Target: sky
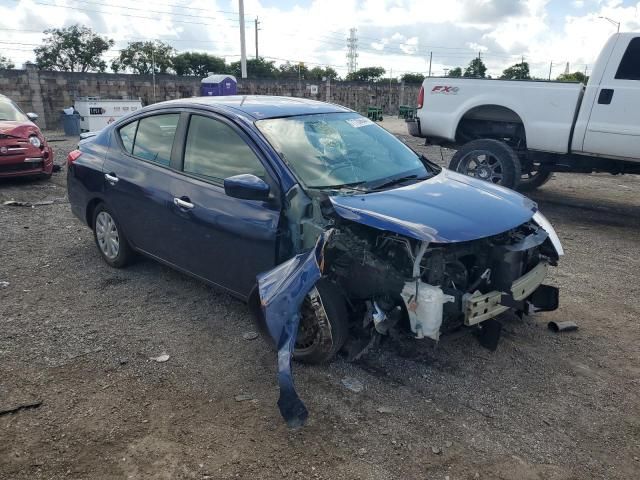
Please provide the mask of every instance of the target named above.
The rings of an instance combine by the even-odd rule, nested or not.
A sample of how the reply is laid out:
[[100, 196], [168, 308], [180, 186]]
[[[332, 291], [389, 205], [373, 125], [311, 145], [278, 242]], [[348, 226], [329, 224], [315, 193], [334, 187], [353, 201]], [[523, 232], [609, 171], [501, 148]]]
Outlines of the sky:
[[[568, 61], [571, 71], [589, 71], [606, 39], [616, 31], [616, 26], [599, 17], [604, 16], [621, 23], [621, 31], [640, 31], [640, 0], [245, 0], [246, 49], [248, 58], [255, 57], [255, 18], [259, 20], [258, 43], [259, 55], [277, 63], [304, 62], [308, 67], [331, 66], [343, 77], [347, 72], [347, 37], [351, 28], [357, 28], [358, 46], [358, 67], [382, 66], [392, 79], [409, 72], [428, 74], [430, 56], [432, 76], [443, 75], [448, 69], [466, 66], [470, 60], [480, 54], [491, 76], [499, 76], [503, 69], [523, 59], [528, 62], [534, 75], [547, 78], [551, 67], [553, 78], [565, 71]], [[78, 23], [91, 27], [95, 32], [115, 40], [115, 45], [104, 57], [110, 62], [129, 41], [158, 39], [171, 44], [178, 51], [201, 51], [224, 57], [229, 63], [240, 59], [240, 37], [238, 0], [22, 0], [0, 0], [0, 55], [8, 57], [19, 67], [26, 61], [34, 61], [33, 48], [41, 44], [43, 30]]]

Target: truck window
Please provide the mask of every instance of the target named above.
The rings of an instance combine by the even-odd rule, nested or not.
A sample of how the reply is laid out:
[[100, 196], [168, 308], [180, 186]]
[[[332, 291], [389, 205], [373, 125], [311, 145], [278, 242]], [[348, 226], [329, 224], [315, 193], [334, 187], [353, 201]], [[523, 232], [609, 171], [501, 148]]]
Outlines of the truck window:
[[621, 62], [615, 77], [616, 79], [629, 80], [640, 80], [640, 37], [636, 37], [631, 40]]

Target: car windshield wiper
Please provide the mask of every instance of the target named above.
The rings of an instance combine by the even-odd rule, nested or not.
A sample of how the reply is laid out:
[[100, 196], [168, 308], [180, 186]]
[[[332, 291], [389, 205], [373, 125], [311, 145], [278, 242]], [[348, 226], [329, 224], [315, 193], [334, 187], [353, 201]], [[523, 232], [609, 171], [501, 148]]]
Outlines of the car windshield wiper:
[[427, 175], [420, 177], [416, 174], [412, 174], [410, 175], [406, 175], [387, 180], [381, 183], [375, 184], [370, 186], [370, 190], [372, 191], [381, 189], [393, 186], [407, 181], [416, 179], [420, 180], [424, 180], [429, 177]]
[[308, 186], [307, 188], [315, 190], [335, 190], [348, 189], [355, 190], [361, 192], [367, 192], [370, 190], [366, 189], [358, 188], [366, 183], [364, 180], [359, 182], [347, 183], [343, 184], [322, 186]]

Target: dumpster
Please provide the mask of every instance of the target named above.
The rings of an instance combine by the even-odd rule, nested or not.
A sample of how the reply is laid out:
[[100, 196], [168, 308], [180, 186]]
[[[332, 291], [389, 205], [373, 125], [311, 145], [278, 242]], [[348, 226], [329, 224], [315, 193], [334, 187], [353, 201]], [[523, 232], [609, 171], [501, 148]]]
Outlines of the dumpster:
[[80, 115], [76, 113], [69, 114], [63, 113], [61, 115], [61, 121], [65, 135], [68, 136], [76, 136], [76, 137], [80, 135]]

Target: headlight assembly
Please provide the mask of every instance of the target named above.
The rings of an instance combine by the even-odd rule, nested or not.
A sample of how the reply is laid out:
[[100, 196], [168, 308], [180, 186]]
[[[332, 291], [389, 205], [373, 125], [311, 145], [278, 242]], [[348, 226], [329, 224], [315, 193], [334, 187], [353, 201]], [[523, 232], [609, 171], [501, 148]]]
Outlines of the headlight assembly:
[[37, 148], [40, 148], [41, 144], [41, 142], [39, 138], [37, 136], [33, 135], [29, 137], [29, 140], [30, 144]]

